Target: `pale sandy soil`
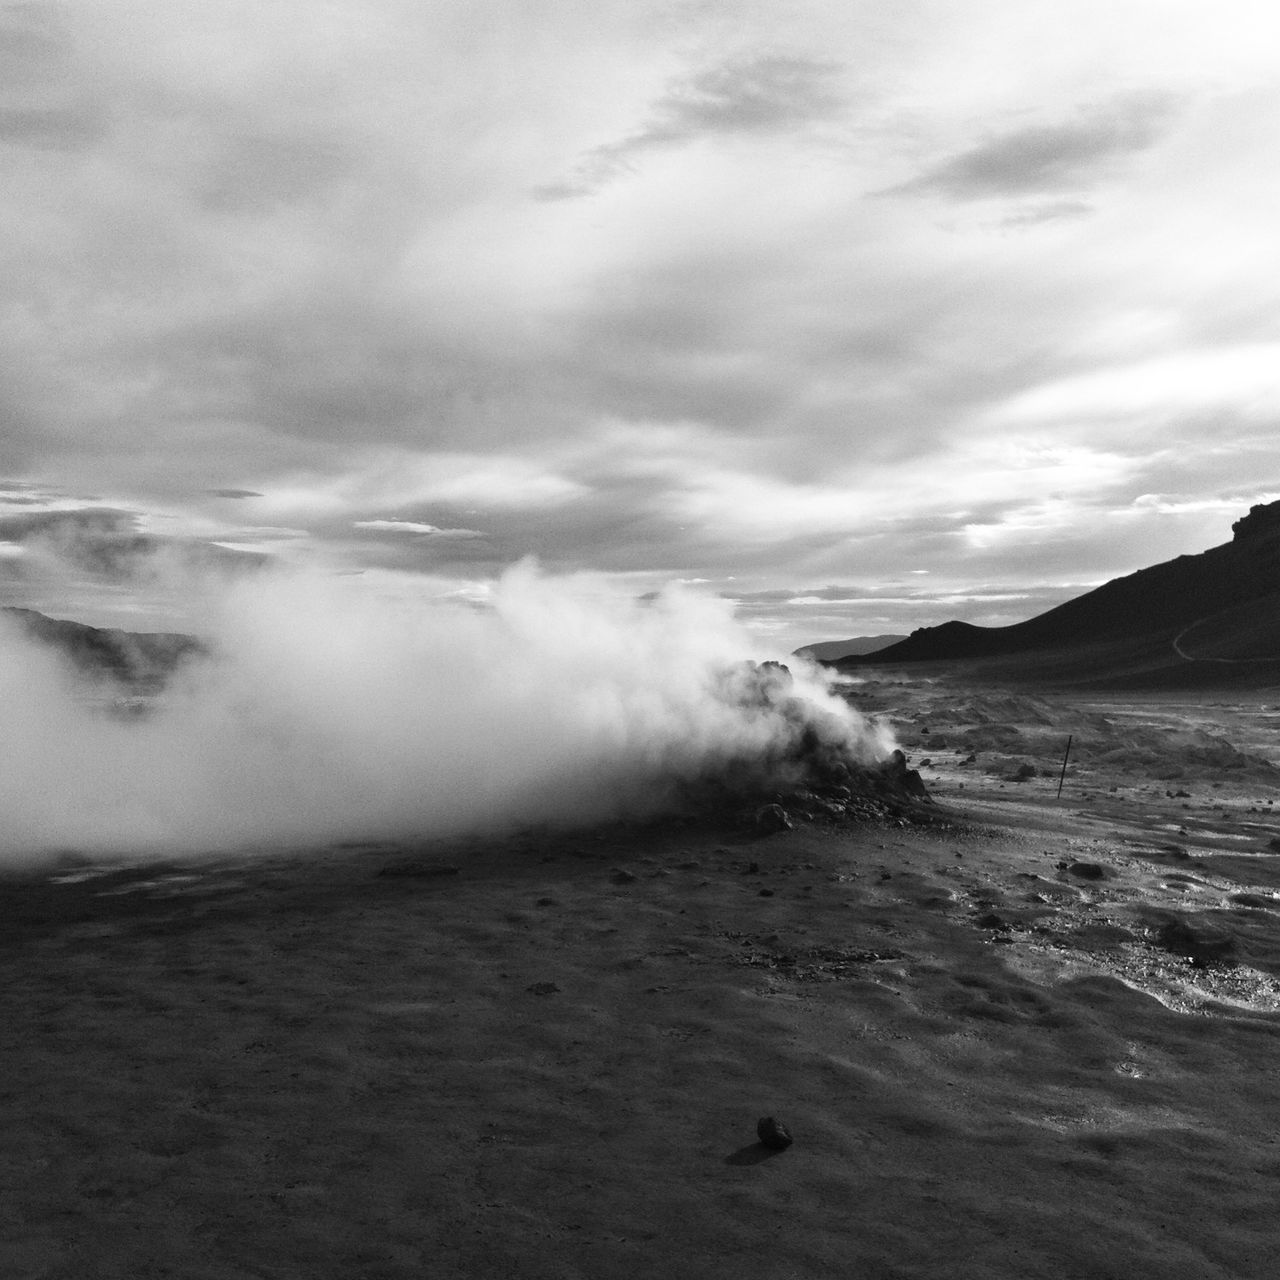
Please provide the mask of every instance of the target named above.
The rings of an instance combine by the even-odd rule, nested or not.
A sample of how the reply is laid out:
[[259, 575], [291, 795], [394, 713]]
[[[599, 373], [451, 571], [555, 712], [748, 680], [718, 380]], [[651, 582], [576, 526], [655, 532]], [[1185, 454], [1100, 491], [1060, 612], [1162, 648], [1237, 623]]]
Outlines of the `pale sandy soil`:
[[[743, 829], [629, 829], [439, 846], [282, 851], [181, 864], [49, 869], [4, 880], [0, 1277], [178, 1277], [200, 1280], [440, 1277], [1051, 1277], [1274, 1277], [1280, 1248], [1280, 855], [1269, 848], [1274, 781], [1252, 765], [1215, 780], [1175, 742], [1160, 765], [1080, 763], [1057, 801], [1055, 775], [1012, 784], [947, 750], [934, 769], [940, 816], [933, 826], [810, 826], [761, 838]], [[1175, 917], [1225, 930], [1236, 947], [1230, 966], [1199, 967], [1156, 944], [1159, 927]], [[756, 1119], [771, 1113], [791, 1127], [795, 1145], [775, 1154], [755, 1144]], [[1208, 720], [1268, 745], [1248, 706], [1213, 717]]]

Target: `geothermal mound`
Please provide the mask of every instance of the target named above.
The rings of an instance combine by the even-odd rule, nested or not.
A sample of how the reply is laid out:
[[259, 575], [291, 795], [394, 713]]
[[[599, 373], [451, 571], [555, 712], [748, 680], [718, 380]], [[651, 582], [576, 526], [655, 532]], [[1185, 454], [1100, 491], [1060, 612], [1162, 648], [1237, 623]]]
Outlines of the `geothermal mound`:
[[733, 812], [763, 829], [783, 829], [798, 821], [879, 820], [922, 816], [922, 806], [933, 803], [918, 771], [909, 768], [903, 751], [877, 749], [860, 722], [822, 707], [801, 692], [786, 665], [774, 661], [745, 664], [726, 674], [723, 695], [748, 716], [767, 717], [784, 727], [761, 753], [732, 759], [686, 786], [682, 808], [695, 814], [716, 815]]

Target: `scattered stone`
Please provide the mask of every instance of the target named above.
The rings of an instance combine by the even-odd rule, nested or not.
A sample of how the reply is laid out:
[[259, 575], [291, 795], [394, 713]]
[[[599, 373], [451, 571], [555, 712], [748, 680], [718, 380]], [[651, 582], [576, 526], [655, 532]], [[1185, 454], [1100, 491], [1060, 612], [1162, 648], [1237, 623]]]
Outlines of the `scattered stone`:
[[544, 996], [559, 993], [561, 989], [554, 982], [537, 982], [530, 985], [526, 988], [526, 992], [539, 996]]
[[1273, 837], [1269, 842], [1268, 848], [1274, 851], [1280, 851], [1280, 836]]
[[761, 1144], [775, 1150], [784, 1150], [793, 1144], [793, 1137], [785, 1124], [773, 1117], [762, 1117], [758, 1122], [756, 1128], [757, 1135]]
[[774, 803], [763, 806], [755, 813], [755, 824], [758, 830], [768, 833], [772, 833], [792, 829], [793, 823], [788, 813], [781, 805]]
[[765, 897], [770, 897], [774, 896], [774, 890], [766, 888], [763, 888], [759, 891], [758, 896]]
[[553, 907], [559, 905], [559, 901], [553, 897], [549, 896], [544, 896], [537, 899], [535, 905], [542, 907]]

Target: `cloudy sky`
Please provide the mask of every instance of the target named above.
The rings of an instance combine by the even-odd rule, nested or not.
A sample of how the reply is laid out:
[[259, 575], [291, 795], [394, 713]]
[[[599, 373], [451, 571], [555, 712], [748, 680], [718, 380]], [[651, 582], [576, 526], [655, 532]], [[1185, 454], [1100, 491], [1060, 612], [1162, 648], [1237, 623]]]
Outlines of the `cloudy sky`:
[[789, 645], [964, 619], [1015, 622], [1118, 574], [1230, 539], [1230, 523], [1252, 503], [1280, 497], [1280, 22], [1271, 3], [1230, 0], [222, 0], [71, 0], [0, 4], [0, 601], [93, 620], [154, 627], [168, 618], [153, 562], [235, 567], [265, 556], [465, 599], [526, 554], [555, 571], [599, 570], [642, 592], [677, 579], [730, 597], [761, 636]]

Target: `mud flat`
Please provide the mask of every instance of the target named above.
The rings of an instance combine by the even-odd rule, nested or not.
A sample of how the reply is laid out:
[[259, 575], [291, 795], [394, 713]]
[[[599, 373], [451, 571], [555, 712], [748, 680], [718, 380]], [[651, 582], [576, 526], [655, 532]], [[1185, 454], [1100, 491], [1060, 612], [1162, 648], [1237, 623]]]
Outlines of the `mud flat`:
[[[1280, 1140], [1280, 820], [1271, 704], [1082, 703], [985, 691], [880, 685], [851, 689], [867, 710], [890, 712], [937, 800], [925, 819], [853, 824], [813, 822], [762, 837], [746, 826], [674, 825], [437, 844], [239, 852], [164, 864], [62, 862], [4, 880], [0, 1275], [17, 1278], [551, 1277], [1272, 1277]], [[784, 1152], [757, 1143], [758, 1118], [780, 1118], [796, 1139]], [[1066, 734], [1080, 747], [1056, 796]]]

